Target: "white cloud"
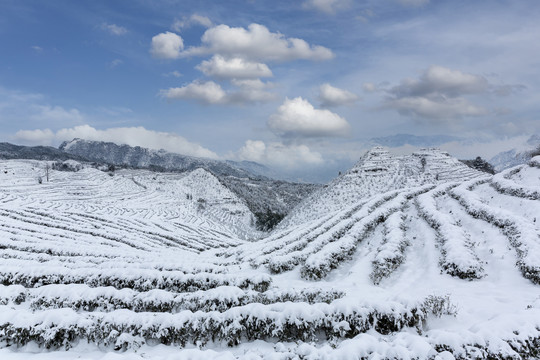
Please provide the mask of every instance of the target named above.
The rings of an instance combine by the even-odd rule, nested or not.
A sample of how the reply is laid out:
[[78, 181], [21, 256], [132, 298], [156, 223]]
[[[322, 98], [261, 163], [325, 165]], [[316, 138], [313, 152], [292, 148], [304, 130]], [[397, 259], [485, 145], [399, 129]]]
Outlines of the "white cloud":
[[283, 35], [279, 33], [272, 33], [265, 26], [253, 23], [247, 29], [240, 27], [230, 27], [226, 25], [219, 25], [206, 30], [201, 39], [204, 45], [187, 49], [183, 54], [184, 56], [214, 54], [218, 54], [231, 58], [235, 57], [258, 61], [287, 61], [300, 59], [319, 60], [333, 59], [334, 55], [330, 49], [320, 46], [314, 46], [310, 45], [304, 40], [296, 38], [287, 38]]
[[349, 0], [308, 0], [303, 3], [303, 7], [307, 9], [313, 9], [325, 13], [330, 14], [334, 14], [337, 10], [345, 8], [349, 5]]
[[33, 107], [37, 112], [30, 116], [34, 120], [46, 122], [83, 122], [83, 117], [80, 112], [76, 109], [66, 109], [60, 106], [38, 105], [33, 105]]
[[273, 74], [267, 65], [263, 63], [252, 62], [241, 58], [225, 58], [220, 55], [215, 55], [209, 60], [204, 61], [196, 67], [206, 75], [221, 78], [230, 78], [243, 79], [250, 78], [271, 77]]
[[479, 116], [488, 114], [488, 110], [482, 107], [477, 106], [462, 98], [447, 98], [433, 99], [417, 96], [419, 97], [406, 97], [394, 99], [387, 102], [387, 106], [396, 110], [403, 115], [411, 115], [417, 117], [432, 119], [439, 119], [460, 118], [466, 116]]
[[432, 65], [424, 72], [419, 79], [406, 79], [402, 81], [400, 85], [393, 87], [390, 92], [399, 96], [424, 96], [434, 94], [443, 94], [450, 97], [468, 94], [476, 94], [488, 91], [489, 85], [487, 79], [481, 76], [465, 73], [458, 70], [454, 70], [440, 66]]
[[30, 47], [36, 52], [39, 53], [43, 51], [43, 48], [39, 46], [35, 45]]
[[148, 130], [143, 127], [122, 127], [99, 130], [87, 125], [82, 125], [71, 128], [65, 128], [54, 132], [49, 129], [24, 130], [18, 131], [15, 135], [15, 140], [28, 144], [35, 145], [51, 145], [76, 138], [80, 138], [88, 140], [113, 142], [119, 144], [126, 144], [132, 146], [139, 146], [156, 150], [163, 149], [172, 152], [193, 156], [213, 158], [218, 158], [217, 154], [205, 148], [200, 145], [189, 141], [183, 137], [173, 133], [159, 132]]
[[180, 36], [174, 33], [170, 32], [164, 32], [166, 33], [161, 33], [153, 37], [151, 43], [151, 48], [150, 52], [154, 57], [164, 59], [175, 59], [179, 57], [181, 51], [184, 47], [183, 40]]
[[190, 19], [193, 23], [201, 25], [208, 28], [212, 26], [212, 22], [208, 17], [199, 15], [198, 14], [194, 14], [192, 15], [191, 15]]
[[286, 99], [284, 103], [280, 106], [275, 114], [271, 115], [268, 121], [268, 126], [276, 133], [285, 137], [322, 137], [345, 136], [349, 130], [350, 126], [346, 120], [338, 115], [326, 109], [316, 109], [306, 100], [300, 97], [292, 99]]
[[168, 99], [187, 99], [194, 100], [206, 104], [219, 104], [225, 102], [226, 94], [219, 84], [212, 81], [205, 82], [193, 82], [183, 87], [171, 88], [166, 90], [162, 90], [160, 93]]
[[345, 105], [349, 105], [359, 100], [359, 97], [355, 94], [346, 90], [334, 87], [327, 83], [325, 83], [319, 87], [319, 99], [321, 103], [321, 106], [326, 107]]
[[276, 98], [275, 94], [264, 90], [270, 86], [259, 80], [233, 80], [233, 82], [239, 89], [226, 91], [218, 84], [212, 81], [201, 82], [197, 81], [191, 83], [185, 86], [177, 88], [172, 88], [161, 91], [162, 96], [168, 99], [175, 100], [194, 100], [203, 104], [213, 105], [218, 104], [237, 104], [256, 103], [272, 101]]
[[231, 83], [238, 87], [248, 90], [262, 90], [271, 88], [274, 86], [273, 83], [268, 82], [264, 82], [259, 79], [231, 79]]
[[126, 28], [124, 27], [113, 24], [110, 24], [104, 23], [101, 25], [101, 29], [109, 32], [110, 34], [118, 36], [126, 34], [128, 32]]
[[395, 109], [401, 114], [421, 118], [443, 120], [454, 119], [471, 116], [481, 116], [490, 113], [487, 109], [472, 103], [463, 96], [475, 94], [489, 93], [491, 87], [487, 79], [481, 76], [450, 69], [440, 66], [431, 66], [420, 75], [419, 79], [405, 79], [398, 85], [386, 90], [390, 96], [386, 101], [383, 107]]
[[236, 157], [240, 160], [245, 160], [254, 161], [274, 167], [278, 167], [284, 169], [293, 169], [301, 166], [312, 165], [319, 165], [324, 162], [320, 153], [312, 151], [305, 145], [296, 145], [294, 144], [286, 145], [277, 142], [273, 142], [266, 144], [262, 141], [258, 140], [247, 140], [242, 148], [237, 152]]
[[37, 129], [35, 130], [22, 130], [18, 131], [15, 135], [15, 140], [20, 141], [25, 144], [38, 145], [53, 145], [55, 138], [55, 134], [52, 130], [48, 129]]
[[179, 32], [183, 29], [191, 27], [193, 25], [199, 25], [208, 28], [212, 26], [212, 21], [207, 17], [196, 14], [192, 14], [189, 18], [184, 17], [180, 20], [176, 19], [171, 27], [175, 31]]

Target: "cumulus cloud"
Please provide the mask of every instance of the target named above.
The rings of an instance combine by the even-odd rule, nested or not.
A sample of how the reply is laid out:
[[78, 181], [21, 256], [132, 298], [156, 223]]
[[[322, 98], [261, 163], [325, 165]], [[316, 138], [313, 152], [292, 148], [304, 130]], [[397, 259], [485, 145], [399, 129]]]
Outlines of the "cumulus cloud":
[[325, 83], [319, 87], [319, 101], [321, 102], [321, 106], [326, 107], [338, 106], [343, 105], [349, 105], [359, 100], [359, 97], [355, 94], [346, 90], [334, 87], [327, 83]]
[[487, 79], [482, 76], [466, 73], [458, 70], [454, 70], [439, 66], [431, 66], [420, 75], [419, 79], [405, 79], [398, 85], [386, 90], [389, 96], [385, 103], [384, 107], [395, 109], [401, 114], [419, 118], [436, 119], [453, 119], [465, 117], [485, 115], [490, 111], [472, 103], [464, 97], [469, 95], [486, 93], [490, 91], [491, 87]]
[[37, 145], [53, 145], [55, 138], [55, 134], [52, 130], [48, 129], [37, 129], [33, 130], [21, 130], [16, 133], [14, 139], [26, 144]]
[[345, 8], [349, 5], [349, 0], [308, 0], [303, 3], [303, 7], [307, 9], [312, 9], [328, 14], [334, 14], [337, 10]]
[[212, 81], [208, 81], [206, 82], [193, 82], [183, 87], [171, 88], [166, 90], [162, 90], [161, 94], [168, 99], [187, 99], [194, 100], [206, 104], [216, 104], [223, 103], [227, 95], [220, 85]]
[[488, 110], [482, 107], [477, 106], [462, 98], [448, 98], [432, 99], [424, 97], [404, 97], [387, 101], [387, 106], [396, 109], [401, 115], [410, 115], [417, 117], [432, 119], [437, 119], [458, 118], [466, 116], [479, 116], [488, 114]]
[[101, 29], [106, 31], [113, 35], [119, 36], [122, 35], [126, 34], [128, 32], [126, 28], [115, 24], [110, 24], [104, 23], [101, 25]]
[[293, 144], [287, 145], [277, 142], [266, 143], [259, 140], [247, 140], [242, 148], [237, 152], [236, 157], [240, 160], [245, 160], [254, 161], [275, 167], [286, 169], [293, 169], [299, 166], [314, 165], [319, 165], [323, 163], [323, 159], [320, 153], [310, 150], [308, 146], [304, 145], [299, 145]]
[[468, 94], [475, 94], [484, 92], [488, 90], [489, 86], [487, 79], [481, 76], [465, 73], [458, 70], [454, 70], [440, 66], [431, 66], [417, 79], [407, 79], [402, 81], [401, 84], [390, 89], [390, 92], [400, 97], [409, 96], [426, 96], [436, 94], [443, 94], [446, 96], [453, 97]]
[[221, 78], [232, 78], [241, 79], [250, 78], [271, 77], [273, 74], [267, 65], [263, 63], [253, 62], [240, 58], [231, 58], [227, 59], [220, 55], [215, 55], [209, 60], [204, 61], [196, 67], [206, 75]]
[[199, 25], [208, 28], [212, 26], [212, 21], [208, 17], [197, 14], [193, 14], [189, 17], [184, 17], [181, 19], [176, 19], [171, 27], [172, 30], [180, 32], [183, 29], [188, 28], [194, 25]]
[[102, 130], [96, 129], [88, 125], [82, 125], [71, 128], [67, 128], [61, 129], [55, 132], [49, 129], [24, 130], [18, 131], [15, 135], [15, 140], [24, 143], [34, 145], [52, 145], [78, 138], [89, 140], [113, 142], [119, 144], [126, 144], [132, 146], [139, 146], [156, 150], [163, 149], [172, 152], [193, 156], [212, 158], [218, 158], [217, 154], [207, 149], [196, 143], [192, 143], [183, 137], [173, 133], [159, 132], [148, 130], [143, 127], [125, 127], [111, 128]]
[[300, 97], [292, 99], [286, 99], [283, 104], [279, 107], [276, 113], [270, 116], [268, 123], [269, 128], [279, 135], [286, 137], [325, 137], [342, 136], [346, 135], [350, 127], [347, 121], [338, 115], [326, 109], [315, 109], [311, 103]]
[[233, 80], [233, 84], [237, 86], [236, 90], [225, 91], [220, 85], [212, 81], [208, 81], [204, 82], [196, 81], [182, 87], [172, 88], [161, 91], [161, 95], [170, 100], [193, 100], [206, 105], [225, 104], [239, 104], [265, 102], [275, 100], [276, 94], [264, 90], [270, 86], [257, 79], [258, 80]]
[[151, 49], [150, 51], [153, 57], [164, 59], [175, 59], [181, 56], [180, 54], [184, 47], [183, 40], [180, 36], [174, 33], [170, 32], [164, 32], [166, 33], [161, 33], [153, 37], [151, 43]]
[[203, 46], [190, 48], [183, 52], [183, 56], [215, 54], [219, 54], [228, 58], [240, 58], [248, 60], [261, 61], [287, 61], [300, 59], [317, 60], [326, 60], [335, 57], [330, 49], [320, 46], [314, 46], [309, 44], [304, 40], [296, 38], [287, 38], [283, 35], [279, 33], [272, 33], [265, 26], [253, 23], [247, 29], [240, 27], [230, 27], [226, 25], [219, 25], [206, 30], [201, 39]]

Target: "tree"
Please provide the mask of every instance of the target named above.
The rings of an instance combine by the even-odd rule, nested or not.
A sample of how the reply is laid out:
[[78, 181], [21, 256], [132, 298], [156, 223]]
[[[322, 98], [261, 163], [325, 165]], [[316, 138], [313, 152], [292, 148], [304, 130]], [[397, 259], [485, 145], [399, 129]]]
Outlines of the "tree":
[[483, 159], [479, 156], [478, 156], [473, 160], [459, 160], [468, 166], [474, 169], [485, 172], [491, 174], [495, 174], [495, 170], [493, 166], [490, 163]]
[[256, 222], [256, 226], [258, 230], [263, 231], [271, 231], [274, 227], [278, 225], [285, 216], [285, 214], [274, 212], [268, 209], [264, 212], [257, 212], [254, 214], [257, 218]]

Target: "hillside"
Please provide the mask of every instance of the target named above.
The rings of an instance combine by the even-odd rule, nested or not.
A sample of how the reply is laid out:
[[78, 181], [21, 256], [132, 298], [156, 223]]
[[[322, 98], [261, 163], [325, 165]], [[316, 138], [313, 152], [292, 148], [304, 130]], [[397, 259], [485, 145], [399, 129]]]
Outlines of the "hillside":
[[337, 210], [353, 205], [374, 195], [389, 191], [428, 184], [436, 184], [451, 181], [472, 179], [483, 174], [477, 170], [472, 169], [446, 153], [437, 149], [424, 149], [407, 156], [394, 156], [382, 147], [375, 147], [365, 153], [359, 161], [349, 170], [307, 198], [286, 217], [279, 227], [282, 229], [295, 226], [318, 219]]
[[[51, 170], [51, 181], [39, 185], [35, 178], [43, 171], [43, 161], [0, 161], [0, 246], [0, 358], [56, 359], [60, 356], [84, 359], [100, 359], [112, 356], [117, 359], [209, 359], [267, 359], [284, 358], [343, 359], [351, 356], [377, 359], [536, 358], [540, 342], [540, 226], [537, 217], [540, 212], [540, 158], [493, 176], [462, 170], [448, 155], [428, 150], [406, 158], [393, 158], [379, 148], [367, 154], [347, 175], [386, 171], [391, 189], [380, 187], [357, 201], [347, 197], [319, 218], [280, 230], [255, 242], [248, 208], [209, 173], [203, 170], [182, 174], [153, 173], [146, 170], [121, 170], [113, 176], [91, 168], [69, 173]], [[376, 178], [365, 177], [361, 185], [377, 184]]]

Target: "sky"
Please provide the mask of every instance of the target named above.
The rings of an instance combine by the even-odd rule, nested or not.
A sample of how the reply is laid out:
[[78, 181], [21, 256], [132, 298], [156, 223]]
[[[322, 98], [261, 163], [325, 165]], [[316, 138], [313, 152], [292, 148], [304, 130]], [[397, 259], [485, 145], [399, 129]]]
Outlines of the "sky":
[[[440, 147], [461, 158], [488, 157], [522, 143], [531, 135], [540, 132], [540, 2], [533, 0], [500, 1], [424, 0], [330, 0], [270, 1], [254, 0], [208, 1], [202, 0], [62, 1], [0, 0], [0, 140], [18, 144], [56, 146], [75, 137], [128, 144], [217, 159], [246, 160], [260, 162], [293, 179], [324, 182], [351, 166], [371, 144], [371, 138], [405, 134], [421, 136], [446, 135], [460, 140], [441, 142]], [[411, 146], [403, 145], [394, 151], [413, 151]]]

